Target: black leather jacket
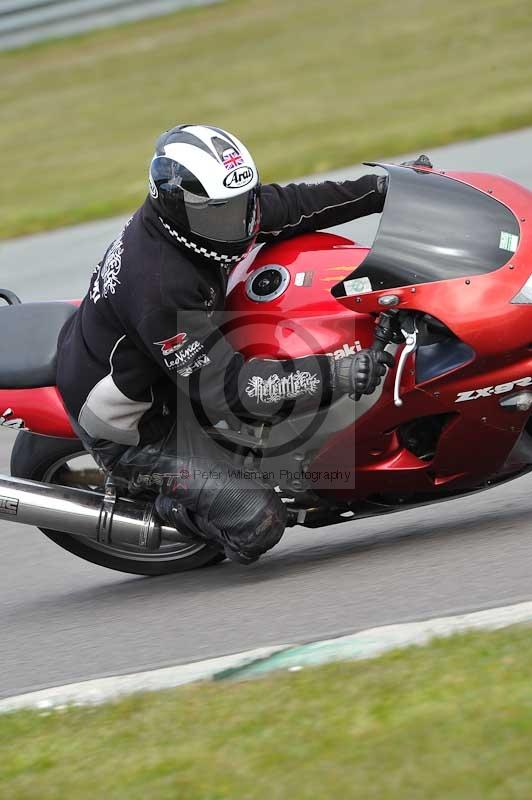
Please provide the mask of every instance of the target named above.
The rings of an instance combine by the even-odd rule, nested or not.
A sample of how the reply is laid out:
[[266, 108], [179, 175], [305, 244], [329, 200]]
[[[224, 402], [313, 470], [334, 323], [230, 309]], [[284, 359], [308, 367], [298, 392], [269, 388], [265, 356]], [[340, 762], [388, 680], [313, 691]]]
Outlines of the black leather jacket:
[[[232, 414], [267, 417], [281, 413], [286, 404], [299, 404], [302, 409], [328, 402], [334, 385], [334, 370], [328, 356], [310, 356], [289, 361], [255, 359], [245, 362], [242, 354], [235, 352], [220, 330], [228, 278], [223, 267], [180, 247], [172, 235], [171, 227], [159, 219], [148, 198], [116, 238], [93, 273], [88, 292], [76, 314], [66, 323], [59, 338], [58, 385], [69, 413], [93, 439], [111, 441], [126, 445], [143, 445], [159, 439], [167, 429], [181, 402], [190, 402], [207, 412], [211, 421]], [[259, 242], [269, 242], [332, 226], [382, 210], [383, 200], [375, 174], [354, 181], [262, 186], [261, 193], [262, 222]]]

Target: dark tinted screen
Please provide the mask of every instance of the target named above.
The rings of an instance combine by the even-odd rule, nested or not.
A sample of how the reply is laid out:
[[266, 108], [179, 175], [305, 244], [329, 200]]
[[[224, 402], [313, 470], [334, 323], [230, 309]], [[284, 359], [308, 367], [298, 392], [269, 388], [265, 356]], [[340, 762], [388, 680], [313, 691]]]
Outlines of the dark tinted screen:
[[[519, 240], [519, 223], [510, 210], [492, 197], [460, 182], [435, 173], [419, 172], [413, 169], [386, 165], [390, 178], [382, 219], [371, 251], [365, 260], [346, 280], [368, 278], [373, 291], [485, 273], [498, 269], [508, 262], [517, 248]], [[343, 281], [332, 288], [333, 295], [339, 298], [349, 294]]]

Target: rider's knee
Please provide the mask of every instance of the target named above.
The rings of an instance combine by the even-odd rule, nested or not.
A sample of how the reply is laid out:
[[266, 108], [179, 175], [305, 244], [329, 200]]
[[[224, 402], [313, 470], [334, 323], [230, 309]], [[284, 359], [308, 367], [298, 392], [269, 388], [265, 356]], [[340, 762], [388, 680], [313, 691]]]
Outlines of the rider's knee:
[[283, 535], [286, 524], [286, 509], [280, 498], [270, 486], [250, 480], [234, 479], [222, 489], [214, 499], [210, 507], [208, 516], [209, 522], [224, 530], [227, 540], [239, 551], [250, 557], [257, 557], [276, 545]]

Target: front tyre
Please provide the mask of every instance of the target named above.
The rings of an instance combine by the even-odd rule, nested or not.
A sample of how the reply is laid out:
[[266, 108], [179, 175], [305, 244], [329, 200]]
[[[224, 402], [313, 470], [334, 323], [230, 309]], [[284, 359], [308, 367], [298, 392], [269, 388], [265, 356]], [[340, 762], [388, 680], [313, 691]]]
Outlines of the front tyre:
[[[90, 455], [85, 450], [79, 440], [45, 436], [22, 431], [18, 435], [11, 454], [11, 476], [41, 482], [103, 492], [104, 475]], [[44, 534], [61, 547], [77, 556], [94, 564], [127, 573], [152, 576], [176, 573], [217, 563], [224, 559], [224, 555], [206, 545], [193, 543], [189, 541], [163, 543], [158, 551], [151, 553], [107, 545], [70, 534], [61, 533], [40, 528]]]

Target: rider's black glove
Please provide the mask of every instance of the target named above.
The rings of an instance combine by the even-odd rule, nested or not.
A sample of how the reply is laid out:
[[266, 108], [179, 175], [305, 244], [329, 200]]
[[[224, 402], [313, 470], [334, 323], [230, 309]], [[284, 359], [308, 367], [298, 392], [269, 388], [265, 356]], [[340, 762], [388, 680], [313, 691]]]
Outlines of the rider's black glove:
[[412, 167], [421, 167], [433, 169], [433, 165], [428, 156], [422, 154], [415, 159], [404, 162], [401, 163], [401, 166]]
[[377, 193], [383, 197], [383, 203], [388, 189], [389, 178], [388, 174], [383, 176], [377, 176], [377, 184], [376, 182]]
[[[433, 169], [433, 165], [428, 156], [422, 154], [415, 159], [407, 161], [401, 163], [400, 166], [411, 167], [420, 167]], [[388, 190], [389, 180], [388, 174], [383, 176], [377, 176], [377, 181], [376, 185], [377, 193], [382, 196], [383, 202]]]
[[350, 395], [372, 394], [379, 384], [386, 371], [386, 367], [392, 367], [394, 363], [393, 355], [385, 351], [375, 351], [371, 349], [366, 349], [360, 351], [353, 356], [344, 357], [335, 363], [336, 386], [341, 391]]

